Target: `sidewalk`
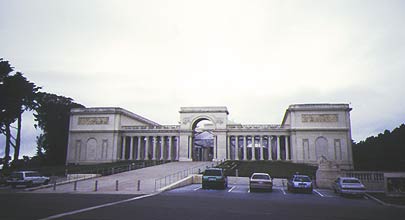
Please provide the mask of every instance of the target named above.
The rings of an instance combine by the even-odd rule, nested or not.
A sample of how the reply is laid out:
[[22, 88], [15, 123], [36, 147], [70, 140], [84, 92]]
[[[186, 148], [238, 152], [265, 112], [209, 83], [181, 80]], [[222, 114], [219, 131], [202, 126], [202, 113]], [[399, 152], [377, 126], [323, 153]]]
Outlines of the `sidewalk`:
[[[149, 194], [155, 192], [155, 180], [157, 180], [157, 188], [159, 188], [169, 184], [170, 182], [174, 182], [191, 173], [192, 171], [196, 173], [200, 167], [201, 170], [207, 166], [211, 167], [214, 162], [172, 162], [165, 164], [159, 165], [140, 169], [121, 173], [108, 176], [95, 178], [81, 181], [77, 181], [76, 190], [74, 190], [74, 183], [70, 183], [56, 186], [56, 190], [54, 190], [52, 186], [48, 188], [34, 190], [35, 193], [89, 193], [112, 194]], [[140, 189], [138, 192], [138, 180], [140, 180]], [[95, 191], [95, 183], [97, 179], [97, 191]], [[116, 189], [116, 182], [118, 179], [118, 192]]]

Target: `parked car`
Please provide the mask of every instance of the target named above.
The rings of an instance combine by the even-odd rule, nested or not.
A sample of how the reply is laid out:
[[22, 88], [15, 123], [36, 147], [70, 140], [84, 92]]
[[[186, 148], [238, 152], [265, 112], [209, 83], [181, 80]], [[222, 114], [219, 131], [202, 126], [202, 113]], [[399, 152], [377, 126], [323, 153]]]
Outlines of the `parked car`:
[[300, 175], [296, 174], [298, 175], [294, 175], [288, 180], [287, 185], [287, 190], [291, 192], [301, 191], [309, 193], [312, 193], [313, 189], [313, 185], [312, 181], [310, 177], [306, 175]]
[[227, 178], [224, 173], [223, 169], [219, 168], [209, 168], [205, 170], [202, 177], [202, 187], [203, 189], [214, 188], [221, 188], [223, 189], [227, 188], [228, 184], [228, 182]]
[[42, 176], [36, 171], [16, 171], [11, 173], [10, 177], [7, 179], [7, 183], [13, 187], [14, 188], [18, 185], [23, 185], [26, 187], [28, 187], [36, 185], [40, 185], [44, 184], [45, 185], [49, 183], [50, 179], [49, 177]]
[[253, 173], [250, 178], [249, 181], [249, 186], [250, 192], [253, 192], [255, 190], [263, 190], [272, 191], [273, 185], [272, 179], [270, 175], [266, 173]]
[[343, 195], [352, 195], [363, 196], [365, 193], [366, 189], [365, 187], [358, 178], [350, 177], [339, 177], [333, 182], [332, 189], [333, 187], [335, 193]]

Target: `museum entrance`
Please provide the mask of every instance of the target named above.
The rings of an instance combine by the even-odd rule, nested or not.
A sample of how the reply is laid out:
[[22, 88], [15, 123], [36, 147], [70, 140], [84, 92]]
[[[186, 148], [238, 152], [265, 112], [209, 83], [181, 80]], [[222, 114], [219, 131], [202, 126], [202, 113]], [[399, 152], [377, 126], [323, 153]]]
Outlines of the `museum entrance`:
[[193, 126], [193, 136], [192, 140], [193, 140], [192, 160], [195, 161], [212, 161], [214, 154], [214, 137], [212, 132], [214, 129], [214, 124], [210, 121], [207, 119], [202, 119], [197, 121], [196, 121], [194, 125]]

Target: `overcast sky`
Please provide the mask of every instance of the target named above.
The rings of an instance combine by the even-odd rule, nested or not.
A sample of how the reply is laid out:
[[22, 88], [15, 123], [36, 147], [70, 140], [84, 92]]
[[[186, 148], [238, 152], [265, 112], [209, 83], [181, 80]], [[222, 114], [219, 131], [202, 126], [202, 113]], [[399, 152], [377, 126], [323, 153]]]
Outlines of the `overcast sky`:
[[[215, 0], [196, 1], [192, 0], [116, 0], [112, 1], [92, 0], [0, 0], [0, 55], [44, 91], [70, 97], [87, 107], [108, 106], [121, 107], [162, 124], [177, 124], [179, 119], [179, 108], [185, 106], [226, 106], [230, 112], [229, 119], [241, 123], [281, 123], [285, 111], [290, 104], [307, 103], [350, 103], [353, 139], [358, 141], [387, 129], [391, 130], [405, 122], [405, 1], [397, 0], [363, 1], [323, 0], [315, 1], [297, 0], [293, 1]], [[35, 154], [35, 131], [29, 115], [25, 115], [24, 133], [22, 154]], [[4, 149], [4, 136], [0, 140], [0, 155]]]

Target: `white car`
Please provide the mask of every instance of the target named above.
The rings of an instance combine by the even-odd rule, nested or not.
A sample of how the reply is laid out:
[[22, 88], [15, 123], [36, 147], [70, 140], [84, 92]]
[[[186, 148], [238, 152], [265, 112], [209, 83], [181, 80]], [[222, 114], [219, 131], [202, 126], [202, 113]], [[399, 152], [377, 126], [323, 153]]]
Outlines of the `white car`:
[[17, 172], [12, 172], [10, 176], [7, 180], [8, 181], [6, 182], [14, 188], [18, 185], [24, 185], [25, 187], [29, 187], [35, 185], [40, 185], [44, 184], [45, 185], [49, 183], [50, 179], [49, 177], [42, 176], [36, 171], [15, 171]]
[[265, 173], [253, 173], [250, 178], [249, 181], [249, 186], [250, 192], [253, 192], [255, 190], [263, 190], [272, 191], [273, 184], [272, 179], [269, 174]]
[[289, 179], [287, 183], [287, 189], [289, 192], [293, 192], [302, 191], [309, 193], [312, 193], [313, 189], [313, 185], [312, 181], [309, 176], [296, 174], [297, 175], [293, 175], [292, 178]]
[[362, 184], [358, 178], [350, 177], [338, 177], [334, 182], [332, 186], [334, 190], [335, 193], [343, 195], [354, 195], [363, 196], [365, 193], [366, 189], [364, 185]]

